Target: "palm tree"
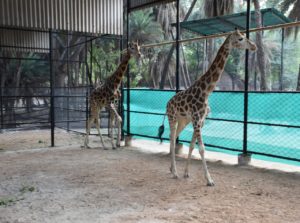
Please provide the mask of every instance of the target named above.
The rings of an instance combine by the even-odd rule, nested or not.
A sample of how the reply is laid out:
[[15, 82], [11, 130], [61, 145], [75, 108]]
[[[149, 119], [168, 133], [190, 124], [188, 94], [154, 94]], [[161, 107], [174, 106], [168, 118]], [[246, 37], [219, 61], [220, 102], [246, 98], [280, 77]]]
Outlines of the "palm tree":
[[[256, 51], [257, 57], [257, 62], [260, 74], [261, 79], [260, 80], [260, 90], [264, 91], [268, 90], [266, 76], [266, 65], [264, 48], [262, 35], [262, 31], [258, 31], [257, 33], [256, 31], [256, 37], [257, 53]], [[257, 28], [258, 28], [262, 27], [262, 18], [260, 10], [260, 5], [258, 0], [253, 0], [253, 2], [255, 9], [255, 16], [256, 24]]]
[[[157, 8], [155, 8], [155, 12], [157, 20], [161, 24], [162, 28], [164, 31], [164, 37], [169, 40], [170, 38], [174, 39], [173, 31], [171, 27], [171, 23], [176, 21], [176, 8], [173, 2], [168, 4], [161, 5]], [[171, 64], [175, 64], [173, 54], [175, 49], [175, 45], [173, 44], [170, 48], [168, 52], [166, 50], [167, 56], [164, 56], [165, 60], [163, 64], [162, 62], [163, 68], [161, 74], [162, 74], [159, 86], [160, 89], [163, 89], [165, 86], [165, 82], [167, 77], [167, 75], [169, 80], [172, 78], [168, 75], [170, 75], [170, 71], [174, 70], [174, 69]], [[179, 65], [182, 72], [182, 75], [185, 87], [186, 87], [191, 84], [190, 83], [190, 79], [188, 75], [187, 70], [185, 63], [185, 60], [180, 60], [180, 64]], [[197, 1], [198, 0], [193, 0], [187, 13], [184, 13], [184, 11], [180, 6], [179, 16], [186, 15], [180, 20], [186, 21], [189, 17]]]
[[153, 15], [150, 9], [145, 9], [147, 10], [137, 11], [133, 12], [130, 17], [129, 22], [130, 31], [129, 35], [129, 39], [133, 41], [137, 41], [140, 43], [147, 43], [160, 42], [162, 39], [162, 31], [159, 23], [154, 21], [153, 20]]
[[[205, 0], [204, 3], [203, 9], [204, 11], [205, 17], [208, 18], [225, 15], [228, 14], [232, 14], [234, 10], [234, 0]], [[207, 58], [206, 64], [210, 64], [214, 56], [214, 43], [213, 39], [209, 39], [207, 42], [207, 50], [206, 60]]]
[[[283, 0], [283, 1], [280, 5], [280, 7], [283, 13], [285, 13], [291, 8], [290, 13], [289, 11], [288, 17], [296, 21], [298, 21], [300, 18], [300, 0]], [[289, 35], [291, 35], [294, 31], [294, 36], [295, 40], [299, 31], [299, 26], [295, 26], [297, 27], [286, 29], [286, 34]], [[300, 63], [299, 65], [298, 78], [296, 90], [299, 91], [300, 91]]]

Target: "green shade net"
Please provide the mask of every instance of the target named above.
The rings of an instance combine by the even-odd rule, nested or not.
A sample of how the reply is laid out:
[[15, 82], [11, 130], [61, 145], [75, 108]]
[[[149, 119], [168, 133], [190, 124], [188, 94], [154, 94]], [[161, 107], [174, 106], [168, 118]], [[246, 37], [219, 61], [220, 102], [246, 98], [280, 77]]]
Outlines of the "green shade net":
[[[218, 33], [228, 32], [232, 31], [236, 28], [242, 30], [246, 30], [246, 19], [247, 13], [243, 12], [241, 13], [237, 13], [229, 15], [213, 17], [214, 18], [202, 19], [198, 20], [186, 21], [180, 23], [180, 27], [187, 30], [203, 35], [210, 35]], [[263, 26], [269, 26], [287, 23], [292, 22], [292, 20], [286, 17], [280, 12], [273, 8], [261, 9], [262, 21]], [[251, 10], [250, 23], [250, 28], [256, 28], [257, 26], [255, 20], [255, 12]], [[174, 25], [176, 24], [171, 24]]]
[[[300, 93], [249, 93], [248, 116], [248, 152], [261, 153], [300, 160]], [[206, 121], [203, 130], [203, 138], [208, 150], [222, 151], [230, 153], [230, 149], [237, 152], [242, 152], [243, 148], [244, 108], [244, 93], [240, 92], [214, 92], [209, 98], [209, 103], [211, 108], [211, 112]], [[167, 101], [176, 93], [173, 91], [163, 91], [144, 89], [130, 89], [130, 134], [135, 135], [152, 138], [157, 138], [158, 128], [162, 123], [166, 107]], [[193, 129], [190, 123], [180, 135], [180, 140], [187, 142], [191, 141]], [[127, 90], [123, 92], [125, 98], [124, 105], [125, 111], [124, 130], [127, 131], [127, 104], [126, 106]], [[169, 139], [169, 129], [167, 117], [164, 122], [165, 126], [164, 138]], [[264, 155], [264, 159], [275, 160]], [[278, 126], [269, 125], [274, 124]]]

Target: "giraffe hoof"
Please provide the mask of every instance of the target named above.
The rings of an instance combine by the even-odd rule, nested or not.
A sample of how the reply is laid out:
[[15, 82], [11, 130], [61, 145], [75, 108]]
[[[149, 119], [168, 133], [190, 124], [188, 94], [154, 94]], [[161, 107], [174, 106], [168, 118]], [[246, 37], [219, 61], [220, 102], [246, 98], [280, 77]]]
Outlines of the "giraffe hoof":
[[82, 148], [87, 149], [91, 149], [91, 147], [86, 145], [84, 146], [82, 146]]
[[207, 186], [215, 186], [215, 184], [212, 180], [207, 182]]
[[114, 146], [114, 147], [111, 148], [114, 150], [118, 149]]
[[187, 173], [185, 173], [184, 176], [184, 178], [189, 178], [189, 174]]
[[102, 149], [107, 150], [109, 149], [105, 147]]
[[174, 179], [178, 179], [179, 178], [177, 174], [175, 176], [174, 174], [172, 178]]

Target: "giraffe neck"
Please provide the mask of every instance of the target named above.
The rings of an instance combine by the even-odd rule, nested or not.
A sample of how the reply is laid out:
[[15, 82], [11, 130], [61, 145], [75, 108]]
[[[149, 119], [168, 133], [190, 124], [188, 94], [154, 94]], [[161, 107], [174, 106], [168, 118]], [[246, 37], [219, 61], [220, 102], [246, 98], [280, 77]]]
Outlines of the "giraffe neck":
[[128, 64], [131, 57], [130, 53], [127, 51], [125, 51], [122, 55], [122, 59], [120, 64], [119, 65], [117, 69], [111, 76], [107, 78], [106, 83], [107, 85], [108, 83], [109, 87], [113, 92], [119, 88], [124, 75], [126, 70], [127, 70]]
[[220, 79], [222, 73], [223, 73], [225, 65], [227, 61], [231, 49], [229, 41], [229, 36], [222, 45], [218, 51], [218, 52], [213, 62], [207, 72], [203, 75], [196, 81], [196, 85], [202, 89], [202, 91], [206, 91], [209, 95], [214, 89], [217, 83]]

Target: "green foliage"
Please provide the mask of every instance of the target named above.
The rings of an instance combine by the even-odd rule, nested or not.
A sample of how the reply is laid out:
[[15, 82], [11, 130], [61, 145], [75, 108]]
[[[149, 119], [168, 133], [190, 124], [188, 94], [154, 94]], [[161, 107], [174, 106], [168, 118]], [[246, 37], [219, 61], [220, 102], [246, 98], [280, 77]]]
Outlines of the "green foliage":
[[115, 71], [119, 63], [120, 56], [120, 52], [116, 41], [117, 40], [104, 38], [97, 42], [98, 43], [93, 43], [93, 49], [89, 55], [88, 60], [89, 65], [92, 59], [92, 79], [97, 83], [99, 83], [99, 81], [102, 81], [110, 75]]
[[131, 41], [138, 41], [139, 43], [143, 43], [158, 42], [162, 40], [163, 36], [163, 32], [161, 27], [159, 23], [154, 20], [155, 19], [150, 9], [145, 9], [147, 10], [142, 10], [133, 12], [130, 16], [129, 21], [130, 32], [129, 36]]

